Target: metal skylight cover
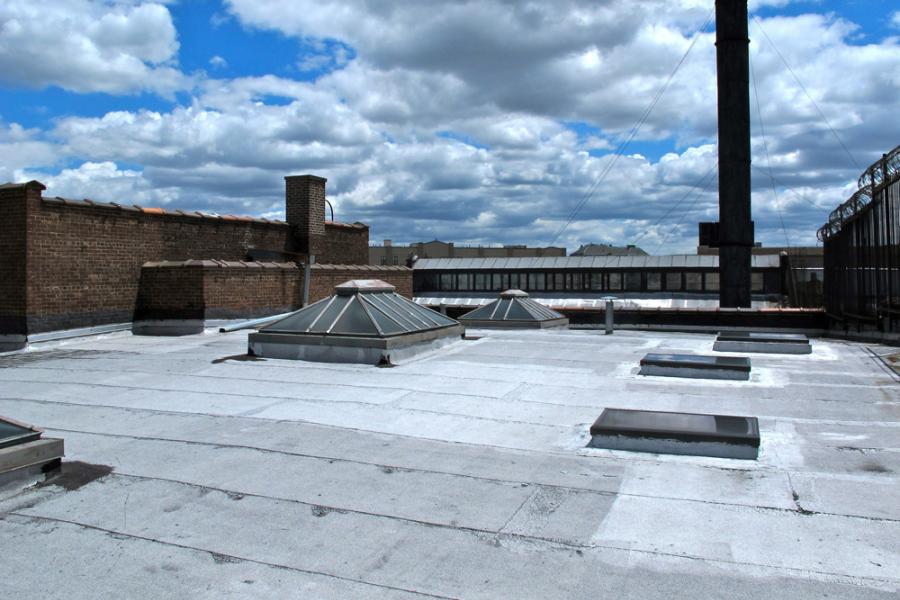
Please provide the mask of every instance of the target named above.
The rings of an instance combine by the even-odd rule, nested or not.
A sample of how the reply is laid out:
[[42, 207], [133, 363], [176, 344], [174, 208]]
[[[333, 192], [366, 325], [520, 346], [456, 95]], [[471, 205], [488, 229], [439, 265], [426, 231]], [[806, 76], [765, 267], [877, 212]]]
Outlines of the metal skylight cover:
[[281, 333], [382, 338], [443, 328], [458, 325], [457, 321], [428, 308], [417, 304], [395, 292], [394, 286], [378, 280], [355, 280], [336, 286], [336, 294], [308, 306], [260, 330], [267, 333]]
[[461, 321], [507, 321], [536, 322], [565, 319], [563, 315], [531, 299], [528, 294], [520, 290], [508, 290], [500, 294], [497, 300], [468, 313], [461, 317]]

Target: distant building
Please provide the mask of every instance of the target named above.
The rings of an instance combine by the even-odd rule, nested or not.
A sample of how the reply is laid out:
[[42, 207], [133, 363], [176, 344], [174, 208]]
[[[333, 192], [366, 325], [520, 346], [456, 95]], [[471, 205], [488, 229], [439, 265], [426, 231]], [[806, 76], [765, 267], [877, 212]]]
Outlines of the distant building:
[[[768, 246], [755, 245], [750, 252], [754, 255], [780, 255], [782, 251], [793, 257], [817, 257], [821, 258], [823, 255], [823, 247], [815, 246], [796, 247]], [[701, 245], [697, 247], [697, 255], [718, 255], [718, 248]]]
[[383, 245], [369, 245], [369, 265], [406, 265], [413, 257], [422, 258], [501, 258], [524, 257], [559, 257], [566, 256], [566, 247], [531, 247], [524, 245], [483, 246], [458, 246], [451, 242], [446, 242], [435, 240], [428, 242], [418, 242], [405, 245], [394, 245], [391, 240], [385, 240]]
[[[823, 303], [824, 257], [824, 248], [817, 246], [794, 247], [786, 246], [775, 246], [765, 247], [758, 243], [751, 250], [752, 256], [780, 256], [784, 254], [784, 269], [786, 277], [786, 294], [789, 298], [789, 305], [805, 307], [821, 307]], [[697, 247], [697, 254], [701, 256], [718, 256], [718, 248], [701, 245]]]
[[646, 256], [649, 254], [636, 245], [616, 246], [608, 244], [596, 244], [590, 243], [583, 245], [569, 255], [572, 256]]

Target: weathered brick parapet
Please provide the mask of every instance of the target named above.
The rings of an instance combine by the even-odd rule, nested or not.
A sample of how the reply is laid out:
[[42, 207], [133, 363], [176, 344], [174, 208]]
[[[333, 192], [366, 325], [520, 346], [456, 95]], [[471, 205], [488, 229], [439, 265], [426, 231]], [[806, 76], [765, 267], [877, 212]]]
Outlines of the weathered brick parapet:
[[140, 283], [134, 318], [135, 322], [158, 320], [196, 320], [249, 318], [286, 312], [299, 307], [299, 291], [302, 272], [295, 263], [278, 263], [208, 260], [146, 262], [141, 269]]
[[[200, 332], [208, 320], [246, 319], [288, 312], [301, 307], [304, 270], [293, 263], [203, 260], [149, 262], [142, 266], [137, 306], [134, 317], [134, 332], [161, 335], [176, 335]], [[399, 294], [412, 297], [412, 269], [396, 266], [346, 265], [315, 264], [310, 267], [310, 303], [333, 294], [336, 285], [352, 279], [381, 279], [395, 286]]]
[[360, 223], [347, 224], [327, 221], [325, 225], [326, 234], [323, 245], [317, 258], [318, 262], [332, 264], [365, 265], [368, 261], [368, 251], [369, 229], [367, 225]]
[[315, 264], [311, 266], [311, 280], [309, 296], [309, 301], [313, 302], [333, 294], [335, 286], [348, 280], [361, 279], [379, 279], [394, 285], [397, 293], [408, 298], [412, 298], [412, 269], [402, 266], [353, 265]]
[[[18, 339], [27, 333], [27, 252], [28, 234], [27, 223], [29, 208], [40, 202], [41, 192], [46, 188], [36, 180], [22, 184], [10, 184], [0, 185], [0, 336], [14, 336]], [[0, 351], [14, 347], [13, 342], [5, 342], [0, 338]]]
[[[43, 197], [44, 186], [38, 182], [0, 185], [0, 335], [15, 340], [0, 339], [3, 348], [14, 347], [33, 334], [127, 323], [139, 308], [137, 304], [143, 264], [152, 261], [183, 261], [192, 257], [208, 257], [229, 261], [245, 260], [251, 255], [303, 262], [311, 240], [319, 263], [367, 263], [368, 226], [358, 223], [348, 224], [325, 221], [325, 178], [310, 176], [287, 177], [286, 209], [290, 223], [275, 220], [84, 200]], [[244, 293], [251, 295], [255, 292], [250, 284]]]

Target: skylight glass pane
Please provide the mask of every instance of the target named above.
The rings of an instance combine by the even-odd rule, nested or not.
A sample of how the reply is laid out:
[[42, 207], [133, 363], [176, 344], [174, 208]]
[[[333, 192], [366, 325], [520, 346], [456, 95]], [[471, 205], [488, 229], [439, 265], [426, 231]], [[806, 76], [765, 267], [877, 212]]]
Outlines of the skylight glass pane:
[[425, 306], [421, 306], [410, 303], [409, 305], [411, 309], [416, 311], [421, 317], [432, 322], [436, 326], [443, 326], [456, 324], [453, 320], [446, 316]]
[[331, 331], [332, 333], [346, 335], [377, 336], [379, 333], [373, 321], [366, 312], [357, 298], [338, 319]]
[[329, 302], [330, 297], [300, 310], [289, 316], [268, 326], [261, 328], [261, 331], [276, 332], [304, 332], [307, 330]]
[[410, 331], [418, 329], [420, 326], [417, 322], [412, 320], [394, 307], [385, 301], [385, 295], [381, 294], [369, 294], [366, 299], [369, 304], [377, 308], [388, 317], [395, 321], [404, 329]]
[[39, 439], [41, 433], [28, 428], [0, 419], [0, 448], [11, 446]]
[[348, 302], [352, 300], [353, 296], [335, 296], [333, 301], [322, 312], [320, 317], [311, 325], [310, 332], [316, 333], [325, 332], [330, 328]]
[[506, 316], [506, 320], [533, 320], [529, 312], [518, 302], [514, 302]]
[[418, 324], [418, 328], [430, 329], [448, 324], [452, 324], [452, 321], [437, 312], [422, 306], [416, 304], [403, 297], [396, 294], [390, 294], [384, 296], [385, 301], [397, 310]]
[[383, 335], [394, 335], [406, 332], [410, 330], [407, 326], [402, 325], [392, 318], [388, 316], [377, 306], [374, 303], [368, 302], [367, 307], [372, 318], [381, 330]]
[[471, 311], [465, 315], [465, 319], [490, 319], [493, 311], [494, 311], [498, 304], [496, 301]]

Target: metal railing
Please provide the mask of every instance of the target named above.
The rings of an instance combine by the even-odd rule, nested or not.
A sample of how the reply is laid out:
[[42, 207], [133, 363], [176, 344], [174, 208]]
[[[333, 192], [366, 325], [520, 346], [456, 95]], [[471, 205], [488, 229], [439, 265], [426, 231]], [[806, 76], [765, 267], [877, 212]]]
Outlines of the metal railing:
[[900, 145], [864, 171], [858, 180], [859, 190], [830, 214], [828, 222], [818, 232], [818, 239], [824, 243], [824, 300], [826, 312], [834, 319], [847, 325], [852, 323], [859, 327], [870, 326], [886, 332], [900, 332]]

